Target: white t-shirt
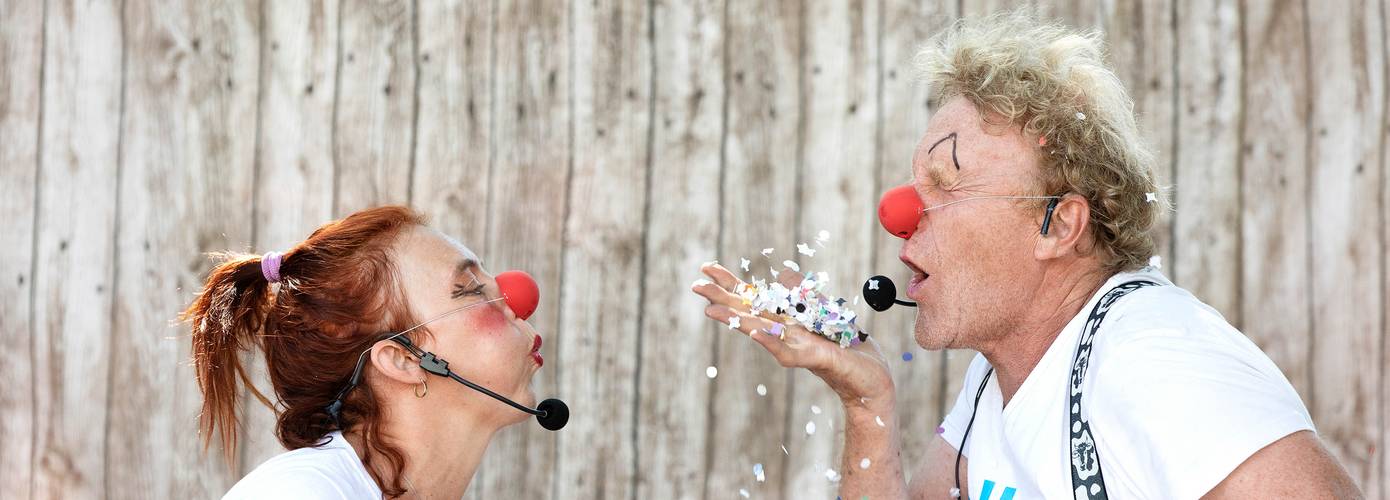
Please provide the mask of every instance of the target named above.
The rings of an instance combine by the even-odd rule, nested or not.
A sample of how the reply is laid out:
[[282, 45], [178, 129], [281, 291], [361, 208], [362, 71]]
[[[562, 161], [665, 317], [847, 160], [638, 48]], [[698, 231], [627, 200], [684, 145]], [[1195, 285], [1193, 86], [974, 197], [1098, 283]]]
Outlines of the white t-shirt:
[[[1110, 498], [1196, 499], [1208, 492], [1255, 452], [1290, 433], [1314, 429], [1309, 414], [1285, 376], [1265, 354], [1217, 312], [1149, 267], [1138, 272], [1118, 274], [1106, 282], [1054, 341], [1005, 408], [996, 375], [987, 381], [964, 453], [968, 460], [968, 489], [973, 500], [1027, 500], [1045, 498], [1073, 498], [1070, 465], [1068, 389], [1072, 360], [1083, 325], [1098, 299], [1116, 285], [1138, 279], [1162, 284], [1135, 290], [1113, 304], [1095, 336], [1089, 369], [1082, 386], [1082, 411], [1095, 439], [1105, 486]], [[943, 422], [943, 437], [958, 448], [970, 419], [979, 387], [990, 365], [981, 354], [972, 361], [956, 403]]]
[[327, 443], [317, 447], [307, 447], [289, 451], [273, 457], [260, 465], [234, 485], [224, 496], [224, 500], [251, 500], [280, 499], [293, 500], [381, 499], [383, 495], [354, 450], [338, 431], [327, 435]]

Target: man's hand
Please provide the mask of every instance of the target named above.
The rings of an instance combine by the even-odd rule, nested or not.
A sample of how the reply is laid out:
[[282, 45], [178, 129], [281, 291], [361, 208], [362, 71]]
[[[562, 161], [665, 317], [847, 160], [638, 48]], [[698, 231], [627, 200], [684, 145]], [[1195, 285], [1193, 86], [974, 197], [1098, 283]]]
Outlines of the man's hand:
[[[867, 400], [893, 400], [893, 385], [886, 361], [872, 339], [846, 349], [794, 323], [784, 325], [781, 335], [773, 334], [774, 324], [781, 322], [770, 313], [754, 316], [749, 305], [733, 292], [742, 282], [724, 267], [711, 262], [700, 270], [714, 282], [695, 285], [692, 290], [711, 302], [704, 311], [707, 317], [728, 324], [734, 316], [739, 318], [738, 330], [748, 335], [769, 352], [784, 367], [806, 368], [826, 382], [840, 397], [846, 406], [860, 405]], [[778, 275], [778, 281], [789, 289], [797, 286], [803, 278], [798, 274], [785, 269]]]

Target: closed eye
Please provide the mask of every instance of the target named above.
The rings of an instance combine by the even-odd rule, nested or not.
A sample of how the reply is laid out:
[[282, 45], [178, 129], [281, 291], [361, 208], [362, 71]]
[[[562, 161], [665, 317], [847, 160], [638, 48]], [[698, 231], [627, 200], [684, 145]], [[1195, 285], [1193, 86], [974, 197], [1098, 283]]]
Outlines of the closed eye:
[[480, 285], [476, 286], [468, 286], [461, 284], [456, 284], [451, 295], [451, 298], [458, 299], [468, 296], [480, 296], [484, 294], [484, 287]]

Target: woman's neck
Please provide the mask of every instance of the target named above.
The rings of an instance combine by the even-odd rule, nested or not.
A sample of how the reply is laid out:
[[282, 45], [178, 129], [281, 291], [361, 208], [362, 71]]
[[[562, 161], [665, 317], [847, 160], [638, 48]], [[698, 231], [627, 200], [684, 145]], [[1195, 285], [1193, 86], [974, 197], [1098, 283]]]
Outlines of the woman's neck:
[[[398, 422], [384, 426], [383, 437], [398, 447], [406, 459], [401, 483], [408, 490], [402, 498], [417, 499], [459, 499], [466, 492], [496, 429], [489, 426], [454, 423], [446, 426], [430, 422]], [[365, 449], [363, 437], [358, 429], [343, 434], [361, 458]], [[390, 483], [392, 470], [378, 470], [379, 477]], [[384, 460], [374, 460], [378, 467], [384, 466]]]

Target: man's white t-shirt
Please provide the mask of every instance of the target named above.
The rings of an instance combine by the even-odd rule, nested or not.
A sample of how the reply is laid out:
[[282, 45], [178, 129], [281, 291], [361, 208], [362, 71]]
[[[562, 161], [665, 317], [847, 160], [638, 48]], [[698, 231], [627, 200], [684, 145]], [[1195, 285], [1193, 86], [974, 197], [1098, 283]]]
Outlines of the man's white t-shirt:
[[329, 500], [346, 499], [382, 499], [382, 493], [352, 447], [338, 431], [326, 436], [327, 442], [321, 446], [296, 449], [278, 455], [261, 464], [237, 483], [224, 495], [223, 500], [262, 499]]
[[[1294, 432], [1314, 429], [1309, 414], [1285, 376], [1263, 352], [1212, 309], [1150, 267], [1131, 273], [1120, 273], [1108, 280], [1064, 328], [1005, 408], [996, 378], [992, 374], [986, 384], [964, 452], [968, 460], [969, 497], [974, 500], [1026, 500], [1046, 498], [1072, 498], [1069, 437], [1068, 392], [1071, 364], [1083, 324], [1100, 297], [1118, 284], [1145, 279], [1161, 284], [1136, 290], [1114, 302], [1094, 338], [1089, 370], [1082, 385], [1082, 410], [1094, 437], [1109, 498], [1197, 499], [1209, 491], [1256, 451]], [[944, 438], [958, 448], [974, 409], [975, 397], [990, 365], [978, 354], [968, 369], [961, 393], [942, 424]]]

